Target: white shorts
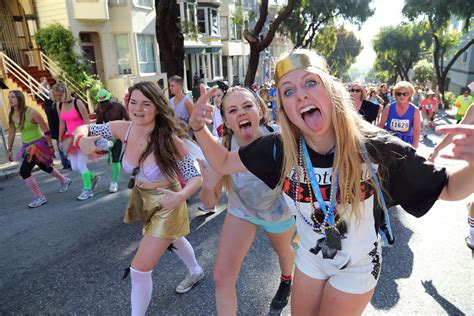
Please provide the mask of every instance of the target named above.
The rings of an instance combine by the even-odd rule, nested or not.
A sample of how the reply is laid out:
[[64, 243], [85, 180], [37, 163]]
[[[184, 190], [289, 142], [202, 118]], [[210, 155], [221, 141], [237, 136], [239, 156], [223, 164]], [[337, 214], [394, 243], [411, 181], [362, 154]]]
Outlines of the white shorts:
[[340, 291], [353, 294], [363, 294], [375, 288], [381, 271], [382, 256], [381, 255], [381, 246], [377, 242], [373, 250], [365, 256], [355, 262], [350, 261], [345, 267], [339, 269], [332, 264], [332, 260], [328, 259], [323, 259], [320, 255], [316, 255], [307, 250], [302, 247], [298, 247], [296, 258], [296, 265], [299, 270], [306, 275], [312, 278], [320, 280], [327, 280], [335, 288]]

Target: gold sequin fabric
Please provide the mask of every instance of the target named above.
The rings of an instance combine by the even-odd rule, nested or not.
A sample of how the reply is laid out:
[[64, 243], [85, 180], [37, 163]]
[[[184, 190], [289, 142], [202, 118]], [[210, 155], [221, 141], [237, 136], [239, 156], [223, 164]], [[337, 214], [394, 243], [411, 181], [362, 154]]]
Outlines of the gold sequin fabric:
[[[125, 213], [124, 222], [129, 223], [139, 221], [144, 223], [142, 233], [163, 239], [175, 239], [187, 235], [190, 231], [188, 211], [186, 201], [181, 202], [175, 209], [164, 209], [161, 205], [161, 200], [165, 195], [155, 189], [143, 189], [135, 186], [132, 190]], [[163, 188], [176, 192], [181, 190], [180, 184], [176, 182]]]

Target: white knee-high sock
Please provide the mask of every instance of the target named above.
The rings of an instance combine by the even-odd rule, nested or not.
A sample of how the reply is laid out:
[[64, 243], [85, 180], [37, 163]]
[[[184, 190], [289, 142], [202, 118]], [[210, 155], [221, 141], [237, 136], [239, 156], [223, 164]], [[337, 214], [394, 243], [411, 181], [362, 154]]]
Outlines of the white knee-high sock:
[[180, 259], [181, 259], [188, 269], [190, 274], [193, 275], [204, 271], [197, 261], [195, 255], [192, 245], [189, 242], [185, 237], [181, 237], [173, 241], [173, 252], [177, 254]]
[[152, 288], [152, 280], [151, 276], [152, 270], [147, 272], [138, 271], [131, 267], [130, 268], [130, 272], [132, 288], [131, 293], [131, 300], [132, 316], [144, 316], [151, 300]]

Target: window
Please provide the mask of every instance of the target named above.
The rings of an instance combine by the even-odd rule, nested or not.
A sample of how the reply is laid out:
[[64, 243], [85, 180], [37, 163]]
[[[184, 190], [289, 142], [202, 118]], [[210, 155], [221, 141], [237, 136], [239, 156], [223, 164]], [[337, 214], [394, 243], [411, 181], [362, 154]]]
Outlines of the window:
[[136, 6], [141, 7], [152, 8], [153, 6], [153, 0], [133, 0], [133, 4]]
[[24, 35], [22, 21], [15, 21], [15, 23], [16, 33], [18, 37], [25, 37], [25, 33]]
[[138, 57], [140, 73], [155, 73], [156, 71], [154, 41], [154, 36], [150, 35], [143, 35], [137, 34], [137, 41]]
[[132, 73], [130, 59], [130, 54], [128, 38], [128, 34], [119, 34], [115, 36], [116, 55], [119, 75], [130, 74]]
[[211, 8], [210, 7], [209, 12], [210, 35], [219, 35], [219, 20], [218, 13], [217, 9]]
[[220, 58], [220, 54], [214, 54], [212, 55], [213, 61], [214, 72], [213, 76], [216, 77], [221, 77], [221, 71]]
[[197, 15], [198, 31], [205, 34], [207, 33], [206, 30], [206, 22], [205, 9], [201, 8], [198, 8], [197, 11]]

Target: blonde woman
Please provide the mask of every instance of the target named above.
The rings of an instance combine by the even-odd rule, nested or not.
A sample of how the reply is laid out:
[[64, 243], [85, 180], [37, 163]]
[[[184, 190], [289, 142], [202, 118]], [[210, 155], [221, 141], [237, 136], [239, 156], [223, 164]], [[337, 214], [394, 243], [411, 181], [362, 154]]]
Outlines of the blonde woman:
[[[296, 225], [300, 240], [296, 258], [296, 268], [291, 297], [292, 315], [354, 315], [362, 313], [373, 295], [380, 273], [382, 260], [378, 229], [380, 218], [374, 214], [374, 208], [385, 192], [395, 204], [399, 204], [408, 212], [418, 217], [424, 215], [432, 206], [437, 199], [460, 200], [474, 192], [474, 186], [468, 185], [474, 176], [474, 155], [467, 156], [471, 164], [449, 175], [445, 169], [437, 169], [417, 154], [413, 147], [366, 122], [358, 116], [344, 86], [331, 75], [324, 59], [312, 51], [302, 49], [293, 51], [276, 64], [275, 78], [278, 89], [279, 116], [282, 130], [280, 135], [274, 134], [262, 137], [245, 147], [230, 153], [216, 142], [202, 126], [207, 122], [212, 108], [206, 101], [215, 91], [208, 92], [196, 102], [190, 125], [211, 166], [222, 174], [250, 171], [271, 188], [281, 187], [283, 195], [296, 218]], [[470, 144], [474, 135], [466, 136]]]
[[418, 148], [420, 139], [421, 129], [421, 119], [419, 109], [413, 104], [410, 101], [414, 92], [414, 88], [412, 84], [406, 81], [399, 81], [394, 88], [394, 93], [396, 100], [396, 102], [386, 106], [383, 111], [378, 127], [383, 128], [395, 136], [410, 144], [415, 148]]
[[[280, 309], [287, 305], [291, 289], [292, 275], [294, 260], [294, 251], [291, 245], [291, 239], [295, 230], [294, 226], [295, 220], [282, 197], [250, 172], [237, 173], [224, 178], [209, 171], [204, 173], [204, 183], [200, 195], [201, 200], [209, 207], [215, 207], [222, 193], [223, 184], [228, 194], [227, 214], [220, 235], [219, 245], [214, 268], [214, 277], [216, 292], [216, 305], [218, 314], [226, 315], [235, 314], [237, 310], [237, 299], [236, 282], [244, 259], [255, 237], [258, 227], [264, 229], [278, 258], [281, 273], [279, 288], [270, 305], [272, 309]], [[222, 144], [230, 150], [235, 150], [252, 142], [263, 135], [268, 135], [280, 129], [278, 125], [269, 125], [266, 116], [266, 106], [261, 98], [246, 88], [238, 87], [232, 87], [226, 93], [221, 106], [221, 110], [224, 121]], [[235, 239], [236, 234], [241, 237]], [[210, 169], [203, 166], [204, 170]]]

